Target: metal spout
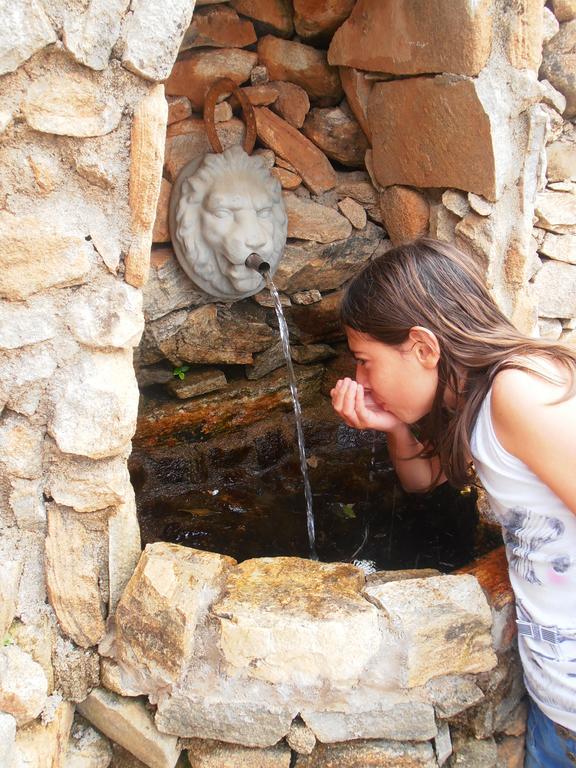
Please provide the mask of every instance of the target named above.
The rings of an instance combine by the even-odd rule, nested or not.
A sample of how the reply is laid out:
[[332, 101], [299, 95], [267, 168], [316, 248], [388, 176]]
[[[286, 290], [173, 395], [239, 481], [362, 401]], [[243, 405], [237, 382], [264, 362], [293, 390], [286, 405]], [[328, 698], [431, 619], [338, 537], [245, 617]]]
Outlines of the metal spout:
[[244, 264], [249, 268], [253, 269], [261, 274], [266, 273], [270, 271], [270, 264], [259, 256], [260, 255], [254, 252], [248, 256]]

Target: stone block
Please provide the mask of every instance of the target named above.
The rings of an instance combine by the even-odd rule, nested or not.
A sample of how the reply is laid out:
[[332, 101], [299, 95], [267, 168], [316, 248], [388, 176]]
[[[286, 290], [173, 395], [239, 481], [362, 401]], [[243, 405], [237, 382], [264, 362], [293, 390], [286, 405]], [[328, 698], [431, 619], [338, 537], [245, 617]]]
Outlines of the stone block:
[[576, 265], [551, 260], [545, 263], [534, 278], [534, 287], [538, 300], [538, 312], [541, 317], [562, 318], [568, 319], [576, 315]]
[[16, 730], [16, 719], [11, 715], [4, 712], [0, 712], [0, 764], [8, 768], [12, 768], [14, 757], [14, 749]]
[[362, 168], [364, 164], [364, 157], [369, 145], [360, 125], [350, 112], [339, 107], [313, 108], [307, 115], [301, 131], [331, 159], [345, 166], [355, 168]]
[[294, 31], [293, 20], [293, 10], [291, 4], [288, 0], [232, 0], [231, 4], [239, 13], [252, 19], [258, 23], [258, 27], [261, 31], [272, 32], [283, 37], [291, 37]]
[[183, 51], [193, 48], [202, 47], [240, 48], [254, 44], [257, 39], [253, 24], [247, 19], [241, 19], [233, 8], [221, 5], [217, 5], [206, 8], [199, 8], [193, 15], [192, 21], [185, 34], [179, 50]]
[[142, 679], [148, 693], [168, 688], [177, 683], [189, 660], [196, 640], [195, 633], [199, 625], [205, 618], [209, 605], [219, 593], [226, 573], [235, 562], [232, 558], [166, 543], [157, 543], [146, 547], [135, 570], [116, 607], [114, 631], [101, 648], [105, 655], [112, 656], [121, 667]]
[[74, 720], [68, 742], [66, 753], [65, 768], [108, 768], [112, 759], [112, 748], [109, 740], [86, 722], [82, 717], [77, 715]]
[[39, 611], [25, 617], [26, 623], [19, 619], [15, 620], [10, 628], [10, 634], [18, 646], [32, 657], [42, 668], [48, 682], [48, 693], [49, 697], [54, 691], [54, 679], [53, 654], [56, 634], [55, 623], [53, 615], [45, 611]]
[[521, 0], [520, 4], [514, 8], [509, 7], [503, 19], [499, 21], [505, 31], [508, 57], [512, 66], [519, 70], [531, 70], [537, 74], [541, 59], [544, 27], [543, 8], [539, 0]]
[[48, 682], [43, 669], [29, 654], [21, 650], [18, 646], [13, 644], [0, 648], [0, 710], [13, 716], [20, 727], [32, 721], [40, 714], [47, 700]]
[[344, 744], [330, 745], [318, 745], [311, 755], [298, 755], [295, 764], [295, 768], [368, 768], [433, 768], [437, 768], [434, 752], [431, 744], [403, 743], [381, 740], [356, 740]]
[[51, 396], [52, 408], [47, 429], [62, 452], [98, 459], [119, 455], [126, 451], [135, 429], [138, 403], [138, 390], [131, 359], [131, 352], [118, 351], [111, 353], [102, 352], [82, 353], [71, 363], [62, 367], [52, 381]]
[[224, 48], [198, 52], [194, 51], [187, 52], [177, 60], [165, 85], [167, 95], [180, 96], [186, 96], [191, 102], [194, 109], [202, 109], [206, 93], [215, 80], [226, 77], [239, 85], [249, 80], [252, 68], [256, 65], [258, 58], [257, 53], [235, 48]]
[[120, 697], [102, 688], [98, 688], [93, 690], [85, 700], [78, 705], [78, 711], [93, 725], [110, 739], [126, 749], [150, 768], [174, 768], [180, 755], [177, 737], [160, 733], [156, 728], [151, 714], [142, 699], [128, 699]]
[[2, 10], [3, 17], [2, 32], [0, 36], [0, 75], [14, 71], [34, 54], [49, 44], [56, 42], [57, 36], [40, 2], [36, 0], [29, 2], [25, 0], [14, 0], [5, 5]]
[[137, 0], [131, 4], [132, 13], [127, 21], [123, 33], [124, 49], [122, 59], [123, 66], [148, 80], [164, 81], [170, 74], [185, 32], [191, 21], [195, 3], [188, 0], [173, 0], [159, 4], [153, 0]]
[[339, 69], [341, 82], [345, 93], [348, 105], [355, 116], [367, 139], [371, 144], [371, 131], [368, 119], [368, 102], [373, 82], [366, 78], [365, 73], [357, 70], [351, 67], [340, 66]]
[[525, 759], [525, 737], [513, 736], [511, 737], [504, 737], [496, 741], [497, 755], [497, 764], [498, 768], [523, 768]]
[[302, 39], [329, 38], [348, 17], [354, 6], [356, 0], [338, 0], [328, 3], [316, 0], [311, 3], [307, 0], [294, 0], [294, 24], [296, 32]]
[[555, 181], [572, 180], [576, 179], [576, 143], [570, 142], [556, 141], [546, 146], [547, 164], [546, 174], [549, 181]]
[[576, 265], [576, 234], [558, 234], [546, 232], [541, 244], [538, 248], [539, 253], [554, 260]]
[[422, 237], [428, 233], [430, 217], [430, 207], [425, 197], [416, 190], [400, 186], [391, 186], [380, 192], [379, 203], [383, 223], [393, 245], [396, 245]]
[[170, 196], [172, 189], [172, 184], [166, 179], [162, 178], [153, 230], [152, 237], [153, 243], [164, 243], [169, 242], [171, 238], [169, 230], [168, 216]]
[[278, 80], [268, 85], [276, 93], [276, 97], [273, 101], [271, 109], [292, 126], [298, 129], [301, 128], [310, 109], [310, 100], [306, 91], [302, 88], [294, 83], [287, 81]]
[[271, 80], [289, 81], [298, 85], [308, 93], [311, 102], [319, 106], [332, 106], [339, 103], [342, 98], [343, 93], [337, 69], [328, 64], [327, 57], [325, 52], [299, 42], [281, 39], [268, 34], [258, 41], [258, 58], [260, 63], [266, 66]]
[[46, 526], [46, 514], [42, 489], [42, 482], [38, 480], [31, 480], [14, 477], [9, 480], [11, 488], [9, 502], [17, 524], [20, 530], [37, 531], [44, 531]]
[[188, 748], [188, 755], [191, 765], [195, 768], [289, 768], [291, 757], [290, 748], [284, 744], [279, 744], [265, 749], [245, 747], [233, 744], [208, 740], [196, 739]]
[[431, 680], [425, 685], [439, 717], [449, 719], [481, 701], [484, 697], [484, 693], [473, 680], [467, 677], [451, 676], [442, 676]]
[[260, 107], [255, 109], [258, 138], [279, 156], [290, 162], [294, 168], [302, 178], [305, 185], [315, 194], [319, 194], [332, 188], [336, 185], [336, 174], [330, 163], [323, 152], [291, 125], [265, 107]]
[[360, 676], [381, 642], [376, 608], [359, 596], [364, 582], [362, 573], [353, 567], [341, 564], [327, 564], [295, 558], [261, 558], [243, 562], [230, 574], [226, 587], [226, 595], [212, 606], [212, 612], [220, 620], [220, 643], [227, 673], [274, 683], [305, 685], [327, 680], [333, 683], [352, 685]]
[[293, 721], [285, 740], [292, 750], [300, 754], [308, 755], [311, 754], [317, 742], [316, 738], [312, 730], [299, 718]]
[[167, 125], [169, 126], [174, 123], [181, 121], [191, 116], [192, 112], [192, 108], [190, 100], [184, 96], [167, 96], [168, 108], [168, 114]]
[[[472, 6], [465, 4], [456, 7], [450, 0], [434, 0], [427, 7], [427, 14], [422, 14], [418, 0], [395, 0], [385, 3], [374, 0], [358, 0], [350, 16], [335, 33], [329, 48], [328, 57], [330, 63], [366, 70], [402, 75], [445, 72], [473, 76], [478, 74], [487, 62], [492, 46], [492, 11], [490, 3], [484, 0]], [[454, 46], [454, 39], [458, 39], [458, 45]]]
[[302, 178], [296, 174], [282, 167], [275, 167], [271, 169], [271, 174], [279, 180], [283, 189], [288, 190], [295, 190], [302, 184]]
[[[98, 643], [104, 635], [103, 601], [106, 596], [101, 594], [102, 562], [103, 550], [107, 543], [104, 518], [92, 513], [78, 514], [69, 509], [51, 503], [47, 506], [48, 518], [48, 533], [45, 546], [46, 566], [46, 580], [49, 599], [63, 631], [79, 646], [87, 648]], [[62, 548], [63, 540], [68, 544]]]
[[[404, 185], [418, 187], [451, 187], [476, 193], [495, 201], [501, 192], [499, 163], [504, 161], [493, 146], [491, 114], [481, 100], [476, 81], [445, 76], [433, 78], [412, 78], [375, 84], [370, 95], [368, 115], [373, 137], [373, 155], [374, 173], [381, 186]], [[427, 120], [422, 120], [423, 111], [427, 114]]]
[[561, 25], [560, 31], [544, 46], [540, 77], [549, 81], [555, 89], [559, 91], [566, 99], [566, 107], [563, 115], [567, 119], [576, 116], [576, 59], [575, 55], [576, 49], [576, 18]]
[[42, 452], [44, 435], [37, 427], [33, 426], [27, 418], [14, 413], [7, 412], [0, 417], [0, 464], [4, 466], [5, 471], [19, 478], [34, 479], [39, 477], [42, 471]]
[[92, 247], [83, 237], [65, 230], [51, 222], [36, 216], [26, 217], [18, 217], [4, 213], [0, 217], [0, 239], [2, 243], [0, 254], [0, 298], [15, 300], [22, 300], [42, 290], [53, 287], [68, 287], [86, 282], [91, 265]]
[[402, 633], [405, 639], [403, 645], [406, 667], [402, 684], [409, 688], [425, 684], [429, 680], [440, 675], [473, 673], [488, 670], [495, 666], [496, 658], [491, 646], [491, 616], [488, 604], [480, 586], [474, 577], [468, 575], [432, 577], [424, 580], [414, 579], [366, 587], [365, 594], [376, 604], [388, 613], [392, 628]]
[[567, 22], [576, 19], [576, 2], [573, 0], [551, 0], [552, 11], [559, 22]]
[[181, 268], [171, 247], [165, 247], [154, 250], [151, 255], [150, 276], [143, 292], [144, 298], [144, 314], [147, 321], [155, 320], [177, 310], [205, 303], [206, 297], [190, 280]]
[[70, 702], [61, 701], [56, 706], [49, 721], [45, 722], [37, 720], [18, 730], [16, 735], [15, 748], [15, 765], [19, 768], [27, 768], [33, 766], [37, 768], [58, 768], [65, 765], [66, 751], [70, 732], [73, 720], [74, 706]]
[[292, 237], [322, 243], [331, 243], [346, 239], [352, 234], [352, 224], [336, 210], [302, 198], [286, 191], [283, 196], [288, 219], [288, 237]]
[[101, 87], [85, 74], [78, 72], [67, 73], [52, 70], [48, 74], [32, 82], [26, 94], [22, 109], [26, 121], [31, 128], [44, 133], [77, 137], [93, 137], [107, 135], [118, 127], [122, 114], [122, 108], [113, 95]]
[[117, 40], [120, 33], [122, 20], [129, 5], [129, 0], [91, 0], [86, 9], [83, 13], [68, 13], [64, 19], [63, 40], [65, 46], [79, 63], [96, 70], [104, 70], [107, 66], [113, 47]]
[[480, 740], [460, 734], [453, 739], [454, 754], [451, 761], [451, 765], [460, 768], [496, 768], [499, 764], [496, 744], [493, 738]]
[[35, 301], [30, 301], [25, 304], [16, 303], [0, 300], [0, 349], [15, 349], [38, 343], [53, 338], [57, 332], [57, 328], [53, 303], [48, 299], [42, 297]]
[[4, 638], [15, 616], [18, 593], [18, 588], [23, 566], [22, 561], [18, 554], [14, 553], [10, 558], [3, 559], [0, 563], [0, 637]]
[[72, 298], [67, 307], [68, 326], [75, 339], [87, 347], [100, 348], [131, 348], [138, 345], [144, 328], [144, 319], [142, 309], [142, 292], [118, 280], [109, 279], [103, 284], [99, 284], [87, 290], [80, 290]]

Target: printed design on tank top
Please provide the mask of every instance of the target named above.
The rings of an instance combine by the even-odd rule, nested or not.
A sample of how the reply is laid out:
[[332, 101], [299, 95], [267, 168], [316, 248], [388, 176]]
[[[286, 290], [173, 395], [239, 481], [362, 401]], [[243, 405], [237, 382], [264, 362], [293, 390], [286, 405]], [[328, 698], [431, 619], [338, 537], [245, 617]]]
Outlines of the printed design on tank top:
[[[537, 553], [545, 546], [560, 539], [565, 531], [565, 525], [560, 519], [535, 514], [532, 510], [522, 507], [514, 507], [507, 510], [502, 520], [504, 542], [507, 548], [510, 568], [526, 581], [532, 584], [543, 584], [542, 580], [536, 572], [532, 556]], [[552, 572], [559, 575], [567, 572], [571, 566], [573, 560], [569, 554], [559, 554], [546, 561]]]

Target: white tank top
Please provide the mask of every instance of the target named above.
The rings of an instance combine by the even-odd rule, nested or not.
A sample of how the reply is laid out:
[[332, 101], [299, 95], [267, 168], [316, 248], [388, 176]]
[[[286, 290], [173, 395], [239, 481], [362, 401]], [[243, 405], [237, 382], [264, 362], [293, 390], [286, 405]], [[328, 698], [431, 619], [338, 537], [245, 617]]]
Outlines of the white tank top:
[[492, 511], [502, 526], [511, 582], [516, 598], [518, 641], [528, 692], [544, 713], [554, 721], [576, 732], [576, 515], [521, 461], [503, 448], [494, 431], [491, 414], [491, 390], [481, 405], [471, 438], [471, 448], [477, 473], [488, 495]]

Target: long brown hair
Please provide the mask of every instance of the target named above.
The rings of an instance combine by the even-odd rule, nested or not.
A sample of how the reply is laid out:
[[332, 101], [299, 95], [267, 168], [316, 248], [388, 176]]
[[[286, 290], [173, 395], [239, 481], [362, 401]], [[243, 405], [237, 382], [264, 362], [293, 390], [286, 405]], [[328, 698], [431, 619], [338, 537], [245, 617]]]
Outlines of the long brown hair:
[[[530, 338], [519, 332], [498, 308], [490, 295], [476, 266], [471, 259], [449, 244], [429, 239], [422, 239], [393, 248], [370, 263], [350, 282], [342, 302], [341, 318], [344, 325], [389, 345], [400, 345], [406, 340], [412, 327], [423, 326], [435, 334], [440, 345], [439, 382], [432, 408], [421, 424], [422, 457], [438, 456], [448, 480], [460, 488], [470, 482], [470, 438], [477, 412], [497, 372], [505, 368], [528, 370], [552, 381], [561, 382], [537, 365], [537, 359], [553, 359], [562, 363], [570, 374], [570, 383], [561, 400], [570, 397], [575, 390], [576, 353], [566, 346], [547, 340]], [[454, 392], [457, 407], [451, 411], [443, 404], [446, 391]]]

